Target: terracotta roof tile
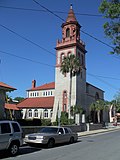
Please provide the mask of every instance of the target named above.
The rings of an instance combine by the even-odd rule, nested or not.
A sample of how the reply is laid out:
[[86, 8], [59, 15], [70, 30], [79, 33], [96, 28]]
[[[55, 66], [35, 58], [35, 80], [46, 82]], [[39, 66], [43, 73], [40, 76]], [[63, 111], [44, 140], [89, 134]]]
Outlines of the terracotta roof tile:
[[23, 101], [18, 104], [17, 105], [18, 108], [37, 108], [35, 107], [40, 108], [53, 108], [54, 101], [54, 97], [40, 97], [38, 98], [27, 98], [23, 100]]
[[27, 90], [27, 91], [38, 90], [44, 90], [51, 89], [55, 89], [55, 82], [50, 82], [52, 83], [47, 83], [43, 85], [33, 88]]
[[5, 103], [5, 107], [6, 109], [15, 110], [19, 110], [19, 107], [18, 109], [16, 104], [11, 104]]
[[10, 91], [9, 90], [13, 91], [11, 90], [16, 90], [16, 88], [13, 88], [13, 87], [6, 84], [2, 82], [0, 82], [0, 89], [6, 90]]

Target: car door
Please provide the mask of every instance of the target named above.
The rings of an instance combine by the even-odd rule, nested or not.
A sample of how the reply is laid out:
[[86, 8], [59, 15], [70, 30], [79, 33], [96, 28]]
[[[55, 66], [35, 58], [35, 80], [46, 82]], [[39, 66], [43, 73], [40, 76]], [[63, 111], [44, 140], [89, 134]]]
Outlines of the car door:
[[63, 128], [59, 128], [58, 131], [58, 133], [55, 139], [56, 143], [64, 143], [64, 132]]
[[21, 130], [19, 126], [16, 122], [11, 122], [11, 123], [13, 130], [14, 135], [14, 139], [21, 139], [22, 138], [22, 134]]
[[6, 123], [0, 123], [0, 150], [5, 149], [7, 149], [7, 147], [9, 143], [9, 141], [12, 135], [11, 130], [10, 123], [8, 122], [4, 122]]
[[64, 128], [65, 133], [64, 138], [65, 136], [65, 141], [68, 142], [69, 142], [71, 137], [71, 133], [69, 132], [68, 128]]

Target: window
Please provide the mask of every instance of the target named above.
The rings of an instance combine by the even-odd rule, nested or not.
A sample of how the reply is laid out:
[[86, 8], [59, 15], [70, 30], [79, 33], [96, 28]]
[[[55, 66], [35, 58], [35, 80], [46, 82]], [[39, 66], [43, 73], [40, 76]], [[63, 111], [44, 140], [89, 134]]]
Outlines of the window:
[[67, 97], [67, 93], [68, 92], [64, 91], [64, 96], [63, 94], [65, 100]]
[[15, 133], [16, 132], [20, 132], [20, 129], [17, 123], [12, 123], [12, 125]]
[[34, 111], [34, 117], [38, 117], [38, 110], [36, 108]]
[[10, 124], [8, 123], [2, 123], [1, 126], [1, 134], [7, 133], [11, 133], [11, 131]]
[[70, 29], [68, 27], [66, 30], [66, 37], [70, 37]]
[[64, 127], [65, 133], [69, 133], [69, 132], [67, 128], [65, 128]]
[[59, 131], [61, 134], [64, 134], [64, 132], [62, 128], [60, 128]]
[[67, 112], [65, 111], [67, 111], [67, 107], [65, 103], [63, 106], [63, 111]]
[[45, 92], [43, 92], [43, 96], [45, 96]]
[[29, 109], [28, 114], [29, 117], [32, 117], [32, 111], [33, 110]]
[[61, 63], [64, 59], [64, 53], [62, 53], [61, 56]]
[[44, 117], [47, 118], [48, 116], [48, 110], [46, 108], [44, 111]]
[[51, 90], [51, 94], [52, 96], [52, 92]]
[[84, 65], [84, 57], [85, 56], [81, 55], [81, 65]]
[[50, 111], [50, 115], [52, 118], [53, 112], [53, 110]]
[[95, 98], [96, 102], [99, 98], [99, 95], [97, 91], [96, 93]]
[[37, 97], [39, 97], [39, 92], [37, 92]]

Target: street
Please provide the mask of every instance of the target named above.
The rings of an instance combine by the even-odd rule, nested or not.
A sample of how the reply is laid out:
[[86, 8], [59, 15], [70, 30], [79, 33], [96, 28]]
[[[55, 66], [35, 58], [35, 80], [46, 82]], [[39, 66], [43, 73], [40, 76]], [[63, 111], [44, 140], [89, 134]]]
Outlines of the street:
[[78, 139], [80, 140], [76, 143], [68, 145], [69, 144], [60, 145], [50, 149], [44, 148], [33, 148], [28, 146], [24, 146], [20, 148], [20, 152], [19, 155], [13, 158], [14, 157], [8, 157], [2, 156], [1, 160], [2, 159], [7, 160], [30, 160], [44, 160], [42, 159], [49, 160], [120, 160], [120, 130], [116, 130], [118, 131], [115, 131], [88, 136], [82, 137]]

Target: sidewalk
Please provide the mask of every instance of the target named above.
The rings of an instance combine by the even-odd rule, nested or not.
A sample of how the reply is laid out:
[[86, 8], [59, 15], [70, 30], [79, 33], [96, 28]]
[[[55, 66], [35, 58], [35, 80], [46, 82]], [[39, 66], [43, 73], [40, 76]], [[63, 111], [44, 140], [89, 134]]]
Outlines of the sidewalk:
[[95, 134], [107, 132], [116, 130], [120, 130], [120, 126], [112, 126], [114, 127], [104, 128], [106, 129], [101, 129], [89, 131], [78, 132], [78, 136], [85, 136]]

